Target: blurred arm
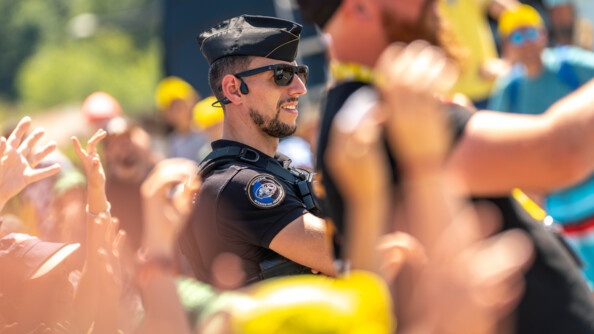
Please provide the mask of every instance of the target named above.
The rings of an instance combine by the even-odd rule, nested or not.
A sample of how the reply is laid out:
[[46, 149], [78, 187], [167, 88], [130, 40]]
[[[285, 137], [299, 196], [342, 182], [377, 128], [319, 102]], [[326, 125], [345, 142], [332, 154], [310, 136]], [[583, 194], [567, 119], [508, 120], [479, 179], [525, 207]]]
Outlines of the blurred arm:
[[448, 162], [449, 170], [463, 179], [473, 194], [497, 195], [507, 194], [515, 187], [545, 193], [575, 183], [586, 177], [594, 168], [594, 151], [592, 147], [594, 140], [594, 109], [592, 105], [594, 93], [594, 80], [562, 99], [552, 106], [542, 115], [521, 115], [483, 111], [475, 114], [466, 126], [464, 133], [454, 150]]

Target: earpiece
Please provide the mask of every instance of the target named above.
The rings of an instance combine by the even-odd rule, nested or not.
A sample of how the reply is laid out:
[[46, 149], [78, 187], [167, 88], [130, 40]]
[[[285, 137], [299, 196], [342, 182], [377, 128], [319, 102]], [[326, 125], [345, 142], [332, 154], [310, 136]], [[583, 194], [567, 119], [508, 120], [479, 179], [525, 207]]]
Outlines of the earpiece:
[[[248, 94], [249, 92], [248, 86], [247, 85], [241, 78], [236, 76], [240, 81], [241, 83], [240, 85], [240, 89], [239, 89], [242, 94]], [[231, 102], [228, 97], [225, 96], [216, 102], [214, 103], [219, 103], [223, 105], [226, 104], [230, 104]], [[222, 86], [221, 87], [220, 85], [219, 90], [222, 91]]]

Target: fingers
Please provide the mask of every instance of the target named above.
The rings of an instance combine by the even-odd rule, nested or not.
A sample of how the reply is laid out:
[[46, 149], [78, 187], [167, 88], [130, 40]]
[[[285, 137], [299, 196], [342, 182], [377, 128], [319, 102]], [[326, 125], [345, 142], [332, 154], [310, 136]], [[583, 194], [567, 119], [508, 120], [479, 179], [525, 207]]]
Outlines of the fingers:
[[141, 193], [144, 198], [158, 195], [165, 196], [170, 189], [175, 185], [181, 183], [185, 183], [191, 177], [195, 176], [198, 168], [194, 162], [186, 159], [176, 158], [162, 160], [156, 165], [141, 186]]
[[54, 151], [56, 150], [57, 146], [56, 142], [54, 141], [50, 141], [52, 142], [47, 143], [43, 149], [36, 153], [32, 155], [30, 159], [29, 158], [30, 166], [34, 168], [46, 157]]
[[[501, 215], [496, 207], [485, 203], [478, 203], [475, 205], [470, 205], [463, 209], [454, 219], [455, 222], [450, 224], [444, 229], [439, 242], [435, 245], [429, 245], [432, 249], [431, 254], [435, 254], [439, 258], [453, 258], [469, 247], [491, 235], [497, 231], [501, 224]], [[457, 240], [453, 244], [450, 240]]]
[[9, 137], [7, 141], [7, 145], [12, 148], [18, 148], [22, 140], [22, 139], [28, 130], [31, 124], [31, 118], [27, 116], [20, 120], [16, 127]]
[[99, 142], [107, 136], [107, 132], [102, 129], [99, 129], [91, 138], [87, 143], [86, 152], [87, 150], [88, 154], [92, 154], [96, 153], [96, 147]]
[[106, 219], [105, 240], [105, 245], [111, 248], [113, 247], [117, 233], [118, 230], [119, 232], [119, 219], [117, 218]]
[[476, 291], [475, 297], [480, 305], [496, 310], [508, 310], [519, 298], [523, 290], [523, 274], [532, 262], [534, 251], [530, 241], [525, 232], [518, 230], [511, 230], [495, 236], [482, 242], [475, 247], [468, 250], [468, 262], [470, 270], [469, 274], [476, 282], [480, 282], [481, 288]]
[[394, 87], [401, 86], [409, 86], [419, 91], [428, 90], [437, 93], [447, 93], [457, 78], [458, 72], [456, 67], [453, 62], [449, 60], [443, 50], [424, 41], [418, 40], [406, 46], [400, 43], [391, 45], [381, 56], [376, 69], [378, 73], [379, 79], [378, 85], [384, 93], [389, 93]]
[[123, 230], [119, 230], [117, 234], [113, 246], [114, 244], [114, 253], [118, 255], [123, 254], [123, 249], [124, 251], [125, 244], [127, 237], [127, 233]]
[[57, 163], [50, 166], [38, 169], [33, 169], [28, 176], [28, 184], [50, 177], [56, 174], [61, 170], [61, 166]]
[[39, 164], [42, 160], [56, 149], [56, 143], [52, 141], [45, 145], [42, 150], [32, 155], [31, 153], [39, 141], [45, 134], [45, 130], [42, 128], [36, 128], [32, 133], [25, 137], [26, 132], [30, 126], [31, 122], [29, 118], [25, 117], [17, 126], [17, 127], [3, 146], [2, 152], [5, 152], [7, 148], [15, 149], [22, 156], [29, 161], [29, 165], [33, 168]]
[[45, 133], [45, 131], [41, 128], [36, 128], [31, 134], [24, 139], [20, 145], [17, 150], [20, 154], [26, 157], [30, 154], [33, 148]]
[[380, 269], [387, 281], [392, 281], [397, 275], [402, 267], [406, 264], [408, 264], [416, 268], [420, 267], [426, 263], [428, 259], [424, 249], [420, 242], [412, 236], [406, 233], [400, 232], [393, 232], [382, 237], [377, 248], [383, 259], [382, 264]]
[[82, 162], [83, 161], [86, 159], [84, 159], [87, 155], [86, 151], [83, 149], [77, 137], [73, 136], [71, 138], [75, 151], [76, 154]]
[[3, 156], [6, 150], [7, 145], [6, 142], [6, 138], [4, 137], [0, 137], [0, 159]]

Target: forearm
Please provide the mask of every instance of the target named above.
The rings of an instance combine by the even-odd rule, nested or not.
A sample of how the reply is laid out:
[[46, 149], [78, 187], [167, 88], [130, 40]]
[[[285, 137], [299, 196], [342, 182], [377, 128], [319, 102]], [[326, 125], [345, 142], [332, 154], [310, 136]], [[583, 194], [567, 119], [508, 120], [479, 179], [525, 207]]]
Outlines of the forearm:
[[555, 139], [552, 142], [552, 147], [548, 148], [551, 155], [550, 161], [562, 161], [568, 175], [568, 182], [575, 182], [590, 174], [594, 167], [594, 151], [592, 147], [594, 143], [594, 80], [591, 80], [578, 90], [566, 97], [560, 100], [547, 110], [544, 116], [550, 125], [550, 130], [548, 135]]
[[88, 188], [87, 196], [88, 212], [94, 215], [97, 215], [104, 212], [108, 212], [110, 207], [105, 191], [105, 184], [98, 185], [89, 185]]
[[96, 275], [97, 271], [90, 267], [87, 261], [80, 277], [74, 298], [73, 306], [73, 321], [76, 327], [85, 331], [90, 328], [94, 321], [97, 308], [97, 302], [99, 298], [100, 288], [99, 290], [93, 279]]
[[117, 333], [119, 326], [119, 321], [120, 299], [121, 291], [118, 289], [114, 289], [114, 286], [107, 281], [111, 278], [104, 274], [102, 287], [100, 296], [94, 323], [94, 332], [99, 333]]
[[349, 260], [353, 269], [368, 270], [379, 274], [380, 264], [380, 257], [376, 255], [376, 250], [379, 239], [386, 229], [388, 206], [387, 190], [381, 193], [365, 194], [368, 197], [347, 199], [346, 211], [347, 247], [346, 245], [347, 252], [346, 256]]
[[145, 314], [143, 322], [139, 331], [141, 334], [174, 333], [191, 333], [190, 327], [183, 308], [177, 294], [177, 289], [173, 275], [165, 271], [156, 271], [139, 284], [143, 299]]
[[448, 179], [440, 162], [438, 160], [430, 162], [420, 162], [416, 164], [403, 166], [403, 180], [402, 185], [405, 209], [409, 223], [408, 231], [417, 238], [426, 249], [429, 256], [432, 256], [432, 249], [437, 243], [444, 230], [452, 219], [454, 208], [458, 205], [452, 196], [453, 192], [448, 192], [454, 185], [452, 181]]

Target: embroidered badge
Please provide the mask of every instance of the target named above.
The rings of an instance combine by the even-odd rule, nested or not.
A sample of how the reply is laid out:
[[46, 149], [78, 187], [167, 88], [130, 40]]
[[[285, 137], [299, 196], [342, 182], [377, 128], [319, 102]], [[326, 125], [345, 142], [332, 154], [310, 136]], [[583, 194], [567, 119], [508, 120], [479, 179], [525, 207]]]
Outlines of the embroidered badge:
[[264, 175], [257, 175], [248, 183], [247, 190], [248, 196], [252, 204], [260, 208], [271, 208], [280, 204], [285, 196], [285, 192], [283, 188], [275, 179], [270, 176]]

